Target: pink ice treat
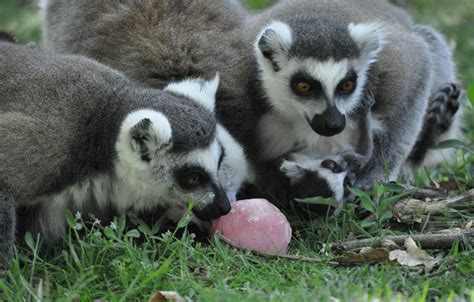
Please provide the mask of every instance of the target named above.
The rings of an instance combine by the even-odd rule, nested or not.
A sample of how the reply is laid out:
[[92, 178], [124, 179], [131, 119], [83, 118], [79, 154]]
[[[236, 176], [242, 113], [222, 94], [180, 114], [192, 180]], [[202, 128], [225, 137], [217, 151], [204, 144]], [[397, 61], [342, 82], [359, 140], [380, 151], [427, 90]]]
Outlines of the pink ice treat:
[[232, 204], [232, 208], [229, 214], [213, 221], [210, 233], [212, 237], [217, 232], [231, 241], [238, 247], [245, 248], [271, 255], [279, 254], [282, 255], [286, 253], [292, 234], [292, 230], [286, 217], [273, 205], [265, 199], [251, 199], [237, 201]]

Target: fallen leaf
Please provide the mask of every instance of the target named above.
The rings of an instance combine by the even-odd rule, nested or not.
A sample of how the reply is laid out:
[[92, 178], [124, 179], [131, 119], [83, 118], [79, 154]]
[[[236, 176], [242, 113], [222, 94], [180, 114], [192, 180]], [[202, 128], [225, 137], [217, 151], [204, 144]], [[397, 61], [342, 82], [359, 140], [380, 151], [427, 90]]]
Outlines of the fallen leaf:
[[433, 267], [437, 265], [440, 261], [441, 257], [435, 258], [431, 256], [425, 251], [419, 248], [411, 237], [408, 237], [405, 241], [404, 246], [405, 244], [406, 251], [400, 250], [391, 251], [389, 254], [389, 261], [397, 261], [400, 265], [405, 266], [413, 267], [421, 265], [424, 266], [426, 271], [431, 271]]
[[474, 221], [469, 221], [465, 226], [464, 228], [466, 229], [470, 229], [473, 225]]
[[400, 249], [400, 246], [392, 240], [384, 238], [381, 241], [381, 246], [386, 249], [390, 251], [393, 250]]
[[185, 299], [180, 296], [179, 294], [173, 291], [159, 291], [155, 293], [149, 301], [150, 302], [185, 302]]
[[333, 262], [335, 262], [341, 265], [345, 265], [368, 264], [374, 264], [389, 261], [389, 251], [384, 248], [372, 249], [374, 248], [363, 248], [358, 254], [351, 252], [342, 257], [338, 257], [331, 260]]

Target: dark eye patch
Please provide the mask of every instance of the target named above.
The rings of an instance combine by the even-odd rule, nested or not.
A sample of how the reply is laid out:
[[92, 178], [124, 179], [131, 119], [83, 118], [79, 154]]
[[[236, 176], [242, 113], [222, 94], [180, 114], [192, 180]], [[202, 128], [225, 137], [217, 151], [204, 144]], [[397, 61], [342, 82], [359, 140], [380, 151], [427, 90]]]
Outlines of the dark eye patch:
[[[336, 89], [335, 93], [340, 96], [348, 96], [352, 94], [356, 89], [357, 88], [357, 84], [358, 76], [354, 69], [351, 69], [346, 75], [339, 83]], [[344, 87], [347, 82], [352, 82], [353, 84], [353, 89], [349, 92], [344, 90]]]
[[[301, 97], [319, 97], [323, 95], [324, 93], [322, 86], [320, 82], [304, 72], [297, 72], [291, 77], [290, 82], [290, 86], [293, 92], [297, 95]], [[303, 93], [299, 92], [298, 87], [299, 83], [305, 83], [310, 84], [311, 88], [307, 93]]]
[[[191, 190], [204, 185], [208, 184], [210, 181], [210, 177], [208, 172], [203, 168], [199, 166], [183, 166], [175, 171], [174, 174], [176, 180], [181, 187], [186, 190]], [[198, 186], [190, 186], [189, 179], [190, 176], [198, 176], [200, 183]]]

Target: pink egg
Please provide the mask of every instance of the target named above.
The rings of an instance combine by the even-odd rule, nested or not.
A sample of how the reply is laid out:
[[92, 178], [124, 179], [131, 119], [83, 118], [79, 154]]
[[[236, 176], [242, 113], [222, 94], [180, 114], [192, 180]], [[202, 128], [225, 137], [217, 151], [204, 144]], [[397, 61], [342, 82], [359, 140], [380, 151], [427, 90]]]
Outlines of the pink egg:
[[232, 204], [232, 209], [229, 214], [213, 221], [210, 233], [212, 237], [217, 232], [233, 242], [235, 246], [243, 248], [250, 249], [267, 254], [272, 255], [278, 254], [282, 255], [286, 253], [292, 236], [292, 230], [286, 217], [281, 211], [268, 201], [264, 199], [250, 199], [237, 201]]

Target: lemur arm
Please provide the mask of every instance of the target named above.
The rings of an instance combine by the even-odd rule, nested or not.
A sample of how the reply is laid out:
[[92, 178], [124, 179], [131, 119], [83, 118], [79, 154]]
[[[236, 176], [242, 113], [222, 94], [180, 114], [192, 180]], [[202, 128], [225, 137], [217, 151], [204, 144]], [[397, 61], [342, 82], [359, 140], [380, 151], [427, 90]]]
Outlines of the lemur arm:
[[[362, 104], [353, 114], [357, 127], [359, 130], [359, 136], [354, 147], [354, 151], [345, 151], [341, 154], [346, 161], [349, 165], [349, 167], [354, 166], [350, 162], [357, 162], [360, 167], [354, 170], [357, 170], [364, 167], [367, 164], [371, 157], [373, 152], [374, 147], [373, 136], [373, 131], [371, 125], [371, 108], [375, 102], [375, 98], [371, 92], [366, 92], [363, 97]], [[354, 172], [359, 172], [357, 171], [351, 171]]]
[[0, 187], [0, 272], [4, 271], [9, 265], [12, 257], [15, 240], [16, 220], [16, 216], [14, 203], [13, 198]]

